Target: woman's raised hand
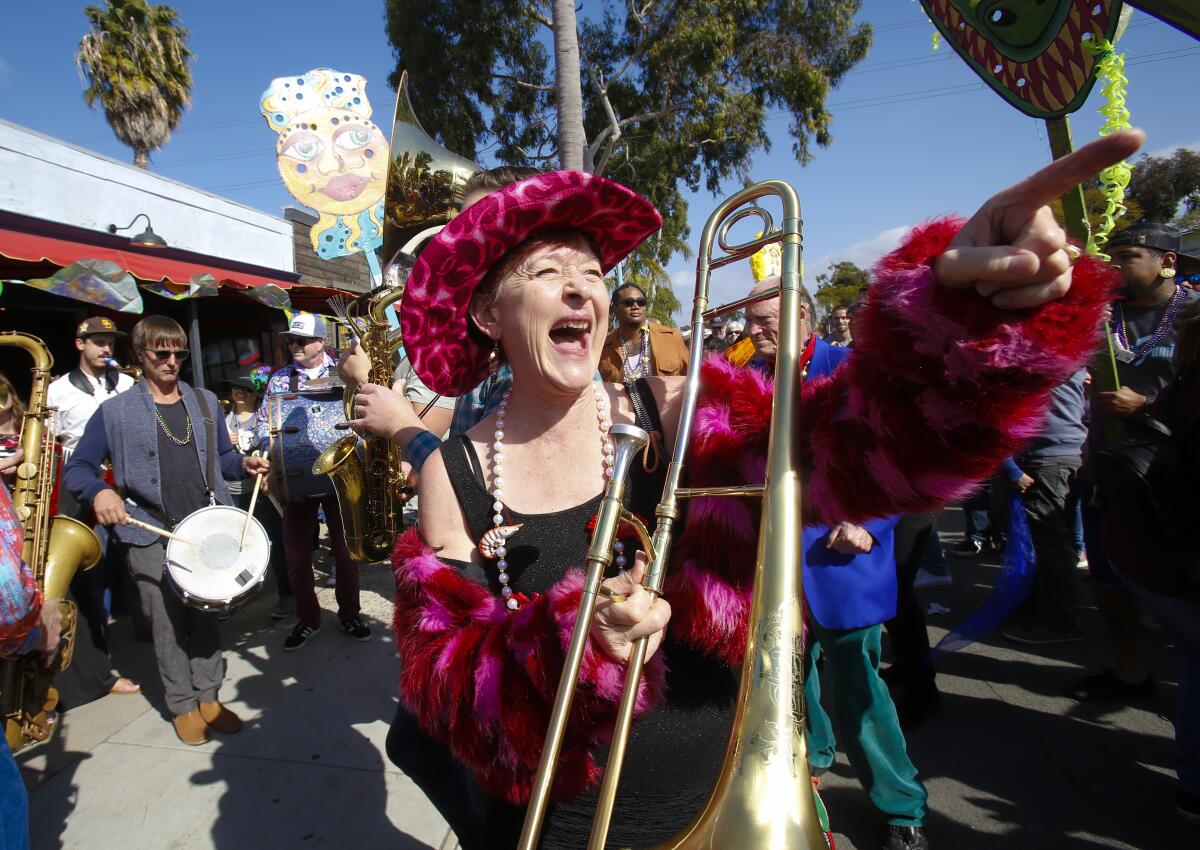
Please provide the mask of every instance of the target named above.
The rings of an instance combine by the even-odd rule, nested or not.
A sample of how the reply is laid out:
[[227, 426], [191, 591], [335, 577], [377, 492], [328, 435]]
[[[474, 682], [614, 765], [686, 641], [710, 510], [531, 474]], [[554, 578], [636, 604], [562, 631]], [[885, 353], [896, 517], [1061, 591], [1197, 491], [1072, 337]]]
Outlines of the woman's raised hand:
[[600, 643], [608, 655], [623, 663], [628, 660], [633, 644], [641, 636], [648, 636], [647, 661], [654, 655], [662, 641], [671, 612], [669, 603], [665, 599], [657, 598], [643, 588], [641, 583], [647, 567], [647, 559], [644, 552], [638, 551], [632, 568], [624, 574], [604, 581], [603, 586], [614, 593], [625, 597], [622, 602], [602, 595], [598, 600], [591, 630], [592, 638]]
[[936, 276], [940, 284], [953, 288], [973, 287], [996, 307], [1010, 309], [1032, 307], [1062, 297], [1070, 289], [1072, 254], [1067, 249], [1066, 234], [1054, 219], [1048, 204], [1105, 168], [1134, 154], [1146, 139], [1141, 130], [1125, 130], [1103, 137], [1052, 163], [989, 199], [961, 229], [947, 250], [933, 263]]

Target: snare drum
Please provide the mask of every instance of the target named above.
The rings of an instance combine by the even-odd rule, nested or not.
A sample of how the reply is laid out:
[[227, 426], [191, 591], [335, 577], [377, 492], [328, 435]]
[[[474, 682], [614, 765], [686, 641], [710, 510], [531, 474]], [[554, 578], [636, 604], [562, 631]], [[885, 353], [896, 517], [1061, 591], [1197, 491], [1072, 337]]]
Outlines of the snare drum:
[[[176, 536], [166, 541], [166, 573], [185, 604], [209, 611], [228, 611], [243, 603], [264, 581], [269, 560], [271, 543], [264, 528], [257, 519], [237, 507], [217, 505], [200, 509], [189, 515], [171, 531]], [[248, 516], [250, 521], [243, 546], [239, 549], [239, 541]]]
[[273, 394], [267, 398], [270, 435], [269, 457], [271, 465], [271, 489], [282, 502], [296, 502], [329, 495], [334, 491], [331, 479], [325, 475], [313, 475], [311, 466], [322, 451], [344, 436], [346, 432], [336, 430], [335, 426], [345, 421], [342, 390], [333, 392], [287, 393]]

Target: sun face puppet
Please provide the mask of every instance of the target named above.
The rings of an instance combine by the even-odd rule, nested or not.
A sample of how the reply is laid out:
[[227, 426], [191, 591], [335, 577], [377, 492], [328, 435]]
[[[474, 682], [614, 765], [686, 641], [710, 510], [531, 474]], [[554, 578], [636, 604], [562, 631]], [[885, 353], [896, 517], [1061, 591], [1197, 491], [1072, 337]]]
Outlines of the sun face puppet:
[[379, 128], [369, 120], [372, 110], [365, 92], [366, 78], [322, 67], [300, 76], [275, 78], [262, 97], [260, 107], [270, 126], [278, 135], [276, 147], [277, 163], [285, 186], [298, 202], [320, 213], [320, 219], [312, 229], [313, 248], [325, 260], [360, 252], [372, 253], [382, 242], [383, 199], [388, 165], [388, 143]]
[[1095, 81], [1096, 57], [1086, 44], [1093, 38], [1113, 42], [1120, 21], [1121, 0], [920, 0], [923, 7], [946, 41], [995, 92], [1027, 115], [1045, 119], [1060, 118], [1080, 108]]

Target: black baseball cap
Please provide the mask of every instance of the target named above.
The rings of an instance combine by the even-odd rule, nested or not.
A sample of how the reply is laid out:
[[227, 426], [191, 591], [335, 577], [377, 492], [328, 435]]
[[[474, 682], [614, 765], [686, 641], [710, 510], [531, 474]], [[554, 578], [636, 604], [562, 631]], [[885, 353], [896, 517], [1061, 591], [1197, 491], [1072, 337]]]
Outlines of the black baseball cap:
[[1105, 250], [1123, 246], [1132, 246], [1145, 247], [1177, 254], [1177, 268], [1181, 273], [1190, 274], [1200, 270], [1200, 259], [1182, 252], [1182, 233], [1172, 225], [1157, 223], [1137, 223], [1112, 235], [1104, 245]]

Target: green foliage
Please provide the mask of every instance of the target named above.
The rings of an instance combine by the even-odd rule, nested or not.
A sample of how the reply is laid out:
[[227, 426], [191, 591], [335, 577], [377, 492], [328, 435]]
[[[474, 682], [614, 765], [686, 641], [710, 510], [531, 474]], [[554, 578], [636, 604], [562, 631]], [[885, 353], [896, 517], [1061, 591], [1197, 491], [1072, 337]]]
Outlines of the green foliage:
[[[664, 229], [634, 255], [629, 273], [655, 276], [675, 253], [688, 254], [687, 206], [680, 189], [719, 191], [722, 181], [746, 176], [754, 153], [772, 146], [764, 125], [769, 112], [787, 113], [794, 157], [802, 164], [811, 159], [811, 144], [828, 145], [832, 140], [826, 95], [870, 49], [871, 28], [854, 22], [861, 0], [640, 0], [636, 3], [606, 3], [599, 17], [579, 20], [586, 138], [585, 167], [626, 184], [650, 199], [664, 216]], [[502, 163], [554, 168], [558, 161], [553, 62], [537, 37], [550, 38], [551, 0], [386, 0], [387, 32], [398, 59], [391, 83], [407, 68], [413, 105], [423, 124], [443, 145], [471, 159], [486, 151]], [[669, 283], [655, 287], [652, 315], [664, 316]]]
[[1139, 206], [1142, 219], [1147, 221], [1170, 222], [1176, 219], [1181, 202], [1184, 208], [1184, 214], [1196, 212], [1200, 207], [1200, 152], [1184, 148], [1178, 148], [1171, 155], [1159, 157], [1144, 156], [1134, 165], [1128, 195]]
[[[623, 269], [623, 284], [637, 284], [647, 295], [649, 316], [658, 323], [672, 327], [677, 326], [673, 314], [681, 307], [681, 302], [672, 289], [670, 277], [664, 268], [653, 261], [635, 254], [625, 262]], [[611, 292], [617, 288], [616, 276], [614, 272], [607, 277]]]
[[100, 104], [117, 138], [134, 150], [134, 165], [148, 169], [150, 152], [163, 146], [179, 123], [184, 109], [190, 102], [192, 79], [188, 63], [193, 55], [184, 45], [189, 31], [180, 27], [177, 12], [167, 5], [152, 6], [143, 0], [109, 0], [105, 8], [90, 6], [83, 10], [92, 28], [80, 41], [75, 56], [77, 67], [85, 84], [84, 97], [89, 106]]
[[830, 312], [836, 307], [849, 306], [855, 302], [861, 287], [868, 285], [869, 276], [867, 271], [847, 260], [829, 264], [827, 271], [820, 274], [816, 277], [817, 287], [815, 299], [820, 306]]
[[[1099, 179], [1093, 179], [1084, 183], [1084, 204], [1086, 213], [1093, 232], [1097, 231], [1102, 223], [1107, 201]], [[1113, 232], [1120, 230], [1139, 220], [1143, 216], [1139, 203], [1127, 194], [1125, 199], [1126, 213], [1116, 219]], [[1061, 199], [1055, 199], [1050, 205], [1053, 213], [1060, 224], [1065, 221]]]

